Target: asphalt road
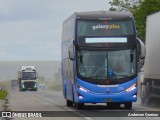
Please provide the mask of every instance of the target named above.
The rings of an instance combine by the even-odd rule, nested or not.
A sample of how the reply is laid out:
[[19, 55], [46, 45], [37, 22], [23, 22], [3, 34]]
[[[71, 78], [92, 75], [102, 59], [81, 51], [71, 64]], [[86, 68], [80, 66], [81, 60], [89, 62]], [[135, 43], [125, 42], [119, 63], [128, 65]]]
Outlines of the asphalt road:
[[[55, 120], [53, 119], [60, 120], [73, 120], [100, 120], [126, 120], [128, 119], [133, 120], [149, 120], [151, 119], [160, 120], [160, 118], [158, 117], [151, 117], [153, 118], [147, 117], [114, 117], [117, 114], [124, 114], [122, 113], [127, 111], [122, 107], [113, 109], [108, 109], [105, 104], [100, 104], [94, 105], [90, 104], [86, 104], [83, 110], [76, 111], [78, 110], [72, 107], [67, 107], [65, 104], [65, 100], [62, 95], [62, 92], [51, 91], [49, 92], [29, 92], [31, 91], [21, 92], [16, 91], [14, 92], [10, 92], [8, 99], [9, 99], [8, 108], [9, 111], [17, 111], [19, 112], [26, 111], [30, 112], [31, 111], [33, 112], [42, 111], [42, 117], [43, 115], [54, 116], [54, 117], [33, 118], [26, 118], [24, 119], [30, 120], [34, 119], [35, 120], [42, 120], [40, 119], [47, 120]], [[133, 104], [133, 108], [128, 112], [143, 111], [147, 111], [145, 112], [152, 111], [160, 111], [160, 107], [150, 107], [142, 106], [140, 103], [140, 101], [137, 101], [137, 102]], [[22, 120], [22, 118], [19, 118], [15, 117], [14, 120]], [[113, 114], [113, 117], [107, 117], [106, 118], [107, 114], [111, 115], [112, 116]]]
[[[15, 92], [10, 92], [8, 98], [8, 102], [7, 107], [8, 105], [7, 111], [10, 111], [16, 113], [20, 113], [22, 114], [18, 117], [17, 118], [18, 114], [14, 114], [14, 117], [12, 118], [8, 118], [6, 119], [19, 120], [52, 120], [64, 120], [63, 114], [66, 114], [62, 112], [68, 110], [63, 107], [64, 106], [60, 106], [53, 102], [44, 98], [38, 96], [35, 94], [39, 94], [36, 92], [25, 92], [13, 91]], [[42, 112], [48, 114], [47, 110], [48, 111], [59, 111], [57, 112], [49, 113], [50, 115], [53, 114], [59, 114], [59, 116], [57, 117], [43, 117], [43, 114], [39, 115], [38, 114], [36, 119], [36, 116], [34, 119], [31, 115], [30, 118], [25, 118], [25, 116], [26, 112], [28, 117], [28, 113], [40, 113], [37, 111], [44, 111]], [[70, 114], [69, 117], [65, 117], [65, 120], [71, 120], [71, 119], [73, 116], [75, 120], [84, 120], [81, 117], [74, 117], [76, 115], [75, 114], [67, 113]], [[22, 113], [24, 112], [25, 114]], [[41, 117], [42, 115], [42, 119]]]

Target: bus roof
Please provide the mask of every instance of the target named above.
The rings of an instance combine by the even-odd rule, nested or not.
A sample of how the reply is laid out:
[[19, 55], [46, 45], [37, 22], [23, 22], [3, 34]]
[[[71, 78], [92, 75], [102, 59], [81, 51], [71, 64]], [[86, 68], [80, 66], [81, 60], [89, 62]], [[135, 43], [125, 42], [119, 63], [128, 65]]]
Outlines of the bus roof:
[[93, 18], [93, 20], [100, 19], [98, 20], [113, 19], [122, 19], [133, 18], [133, 16], [131, 12], [127, 11], [91, 11], [87, 12], [76, 12], [72, 14], [69, 18], [64, 21], [64, 23], [71, 19], [71, 18], [76, 17], [78, 19], [88, 19], [92, 20]]

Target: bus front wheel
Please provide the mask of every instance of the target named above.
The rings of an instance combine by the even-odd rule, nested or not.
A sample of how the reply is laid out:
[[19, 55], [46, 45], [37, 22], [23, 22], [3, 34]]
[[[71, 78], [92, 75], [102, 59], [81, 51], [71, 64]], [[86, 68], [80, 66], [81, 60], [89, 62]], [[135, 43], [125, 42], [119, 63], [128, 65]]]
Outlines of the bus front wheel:
[[68, 107], [72, 107], [73, 106], [73, 102], [69, 100], [66, 99], [66, 104]]
[[127, 109], [131, 109], [132, 107], [132, 102], [126, 102], [128, 103], [124, 103], [124, 108]]
[[75, 103], [75, 107], [78, 109], [83, 109], [84, 105], [84, 103]]

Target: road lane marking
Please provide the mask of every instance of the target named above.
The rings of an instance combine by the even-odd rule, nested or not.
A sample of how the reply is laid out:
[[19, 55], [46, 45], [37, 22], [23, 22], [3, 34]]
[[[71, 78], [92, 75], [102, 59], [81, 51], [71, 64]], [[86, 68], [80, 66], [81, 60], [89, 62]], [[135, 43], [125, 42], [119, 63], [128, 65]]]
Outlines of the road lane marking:
[[59, 104], [52, 100], [46, 98], [42, 96], [31, 93], [28, 93], [38, 97], [43, 99], [47, 101], [49, 101], [59, 106], [61, 106], [69, 111], [73, 111], [73, 112], [81, 117], [83, 117], [87, 120], [94, 120], [92, 118], [88, 117], [86, 117], [82, 114], [67, 107], [62, 105], [63, 104]]
[[[143, 106], [140, 104], [133, 104], [133, 108], [134, 107], [146, 110], [151, 111], [160, 111], [160, 109], [159, 108], [155, 108]], [[67, 107], [62, 104], [60, 104], [50, 99], [48, 99], [39, 95], [28, 92], [29, 93], [36, 96], [47, 100], [48, 101], [52, 102], [58, 105], [68, 109], [68, 110], [73, 111], [73, 110], [68, 107]], [[138, 111], [138, 110], [137, 109], [137, 111]]]
[[30, 93], [31, 94], [38, 97], [43, 99], [47, 101], [49, 101], [59, 106], [63, 106], [60, 104], [59, 104], [52, 100], [46, 98], [39, 95], [34, 94]]

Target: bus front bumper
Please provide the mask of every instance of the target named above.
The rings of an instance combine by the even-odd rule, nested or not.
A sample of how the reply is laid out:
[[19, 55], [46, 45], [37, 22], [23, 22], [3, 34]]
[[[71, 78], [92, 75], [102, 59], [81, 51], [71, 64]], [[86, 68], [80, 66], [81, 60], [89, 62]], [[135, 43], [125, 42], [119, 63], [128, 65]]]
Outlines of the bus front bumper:
[[77, 95], [76, 93], [75, 101], [79, 103], [100, 103], [115, 102], [136, 102], [137, 100], [137, 87], [136, 89], [130, 92], [128, 92], [124, 91], [120, 93], [102, 94], [97, 93], [85, 92], [78, 90]]

